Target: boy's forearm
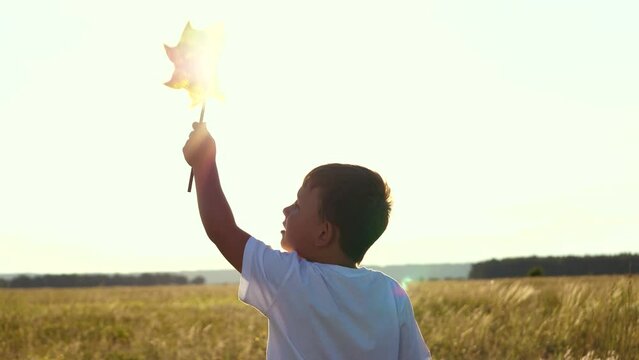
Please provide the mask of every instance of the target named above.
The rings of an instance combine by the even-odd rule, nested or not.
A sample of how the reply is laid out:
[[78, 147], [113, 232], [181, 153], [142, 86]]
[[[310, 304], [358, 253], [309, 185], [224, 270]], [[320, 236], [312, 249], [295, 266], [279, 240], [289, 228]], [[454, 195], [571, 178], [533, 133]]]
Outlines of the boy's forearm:
[[237, 226], [231, 209], [222, 189], [215, 160], [211, 160], [207, 165], [198, 166], [194, 171], [199, 211], [202, 222], [208, 236], [215, 244], [228, 261], [240, 272], [244, 247], [249, 235]]

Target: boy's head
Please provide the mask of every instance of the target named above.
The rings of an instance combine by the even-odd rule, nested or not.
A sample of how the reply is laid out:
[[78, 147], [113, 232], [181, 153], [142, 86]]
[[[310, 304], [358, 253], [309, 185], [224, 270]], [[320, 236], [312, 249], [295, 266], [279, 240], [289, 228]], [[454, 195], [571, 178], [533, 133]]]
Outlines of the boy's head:
[[314, 169], [306, 176], [298, 193], [298, 198], [295, 203], [284, 209], [285, 221], [282, 241], [282, 245], [286, 250], [298, 252], [302, 257], [312, 260], [319, 250], [336, 242], [341, 253], [354, 264], [359, 264], [370, 247], [386, 229], [391, 208], [390, 189], [379, 174], [361, 166], [341, 164], [327, 164]]

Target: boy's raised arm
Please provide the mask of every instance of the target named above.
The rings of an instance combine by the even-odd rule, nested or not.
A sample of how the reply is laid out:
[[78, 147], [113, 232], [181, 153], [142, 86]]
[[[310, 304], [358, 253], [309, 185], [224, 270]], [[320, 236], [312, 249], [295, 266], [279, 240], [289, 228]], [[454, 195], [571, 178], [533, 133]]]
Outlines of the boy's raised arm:
[[205, 124], [193, 123], [194, 130], [190, 135], [183, 149], [185, 159], [193, 168], [200, 216], [204, 227], [208, 236], [234, 268], [241, 273], [242, 269], [242, 261], [245, 245], [250, 235], [238, 227], [235, 222], [232, 211], [226, 199], [221, 186], [216, 161], [216, 144], [206, 128]]

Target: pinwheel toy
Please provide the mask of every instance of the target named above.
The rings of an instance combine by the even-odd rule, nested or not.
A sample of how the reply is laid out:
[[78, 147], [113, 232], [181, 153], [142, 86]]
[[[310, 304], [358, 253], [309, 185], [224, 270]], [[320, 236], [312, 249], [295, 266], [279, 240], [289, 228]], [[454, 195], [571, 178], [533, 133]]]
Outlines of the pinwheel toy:
[[[175, 89], [184, 89], [188, 91], [191, 101], [191, 106], [196, 106], [201, 104], [200, 123], [203, 122], [206, 99], [215, 98], [222, 101], [223, 97], [218, 87], [218, 80], [216, 72], [217, 63], [222, 42], [223, 28], [221, 24], [214, 25], [204, 30], [199, 31], [192, 28], [189, 21], [184, 29], [179, 44], [174, 47], [165, 46], [166, 53], [175, 66], [174, 72], [171, 79], [164, 84]], [[191, 192], [193, 177], [193, 168], [191, 171], [187, 192]]]

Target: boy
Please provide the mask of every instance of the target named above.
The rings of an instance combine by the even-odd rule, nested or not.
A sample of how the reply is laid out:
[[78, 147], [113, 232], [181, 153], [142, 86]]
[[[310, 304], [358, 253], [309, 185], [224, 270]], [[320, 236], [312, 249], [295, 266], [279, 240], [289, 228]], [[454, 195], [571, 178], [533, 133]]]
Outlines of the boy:
[[216, 164], [216, 145], [204, 124], [194, 123], [192, 132], [183, 149], [186, 162], [193, 167], [200, 215], [207, 234], [231, 265], [241, 273], [239, 299], [257, 309], [269, 319], [267, 353], [267, 359], [430, 359], [430, 354], [414, 318], [412, 307], [405, 291], [393, 280], [382, 273], [358, 267], [366, 251], [386, 228], [390, 211], [389, 188], [378, 174], [360, 166], [336, 164], [320, 166], [306, 176], [293, 204], [285, 208], [281, 244], [287, 252], [273, 250], [238, 227], [221, 187]]

